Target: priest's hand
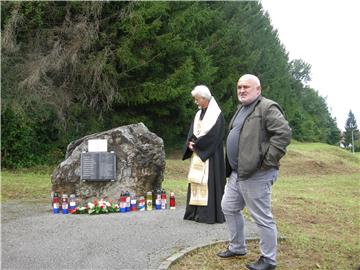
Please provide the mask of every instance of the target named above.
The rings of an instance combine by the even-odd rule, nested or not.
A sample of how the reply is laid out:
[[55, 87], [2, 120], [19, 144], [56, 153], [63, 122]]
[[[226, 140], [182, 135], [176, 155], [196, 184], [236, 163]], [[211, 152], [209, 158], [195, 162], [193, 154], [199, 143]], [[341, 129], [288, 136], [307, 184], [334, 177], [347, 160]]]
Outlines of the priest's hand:
[[194, 151], [194, 147], [195, 143], [191, 141], [190, 141], [188, 145], [188, 146], [191, 151]]

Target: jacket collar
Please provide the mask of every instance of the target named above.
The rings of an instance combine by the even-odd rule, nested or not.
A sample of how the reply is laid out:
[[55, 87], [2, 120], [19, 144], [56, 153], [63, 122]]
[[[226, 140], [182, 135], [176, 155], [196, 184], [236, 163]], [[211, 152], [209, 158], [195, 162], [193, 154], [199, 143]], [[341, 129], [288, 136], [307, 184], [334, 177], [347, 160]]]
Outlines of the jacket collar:
[[[263, 99], [262, 95], [259, 95], [252, 103], [247, 106], [251, 106], [253, 107], [250, 113], [254, 110], [258, 103], [259, 104], [262, 100]], [[243, 106], [244, 106], [243, 104], [239, 104], [237, 110], [231, 120], [229, 124], [229, 125], [228, 129], [231, 130], [233, 122]]]

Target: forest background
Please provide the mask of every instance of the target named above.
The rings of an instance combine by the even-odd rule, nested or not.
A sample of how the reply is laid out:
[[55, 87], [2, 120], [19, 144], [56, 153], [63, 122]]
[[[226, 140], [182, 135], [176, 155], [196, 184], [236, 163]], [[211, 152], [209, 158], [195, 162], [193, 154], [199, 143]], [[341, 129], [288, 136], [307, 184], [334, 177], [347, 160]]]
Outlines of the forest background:
[[[238, 104], [236, 93], [236, 83], [241, 74], [250, 73], [257, 75], [262, 83], [263, 95], [278, 102], [282, 106], [293, 131], [293, 140], [337, 144], [340, 140], [340, 131], [330, 113], [325, 100], [316, 90], [309, 87], [311, 66], [300, 59], [289, 61], [288, 54], [270, 23], [269, 17], [259, 2], [187, 2], [124, 2], [80, 2], [70, 1], [40, 2], [1, 2], [1, 62], [1, 106], [1, 157], [2, 167], [9, 168], [27, 167], [40, 164], [55, 164], [63, 159], [68, 143], [85, 135], [129, 124], [142, 122], [153, 132], [163, 138], [167, 150], [178, 149], [183, 143], [196, 109], [190, 93], [195, 85], [207, 84], [223, 111], [228, 122]], [[358, 132], [354, 118], [349, 126]]]

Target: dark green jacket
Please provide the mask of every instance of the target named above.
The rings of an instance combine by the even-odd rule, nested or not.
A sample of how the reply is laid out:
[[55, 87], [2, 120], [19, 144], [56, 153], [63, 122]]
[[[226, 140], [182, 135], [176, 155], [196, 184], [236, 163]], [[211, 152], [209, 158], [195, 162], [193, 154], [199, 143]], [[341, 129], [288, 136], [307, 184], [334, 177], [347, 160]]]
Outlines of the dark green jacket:
[[[253, 173], [262, 168], [279, 167], [279, 160], [285, 155], [287, 146], [289, 145], [291, 137], [291, 130], [280, 106], [275, 102], [260, 96], [256, 101], [254, 108], [249, 114], [245, 120], [240, 132], [239, 141], [238, 164], [237, 171], [239, 178], [246, 178], [252, 175]], [[241, 104], [229, 124], [229, 129], [231, 129], [235, 118], [242, 106]], [[226, 159], [227, 167], [227, 176], [229, 176], [231, 172], [230, 165]]]

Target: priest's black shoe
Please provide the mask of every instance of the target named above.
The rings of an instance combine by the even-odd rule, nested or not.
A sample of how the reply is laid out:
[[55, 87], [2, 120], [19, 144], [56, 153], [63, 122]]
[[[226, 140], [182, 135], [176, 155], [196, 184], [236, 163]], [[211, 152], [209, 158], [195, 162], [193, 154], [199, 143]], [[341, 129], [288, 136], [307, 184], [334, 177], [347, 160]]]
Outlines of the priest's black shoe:
[[231, 258], [240, 256], [244, 256], [247, 254], [245, 253], [235, 253], [229, 250], [229, 249], [225, 249], [227, 250], [217, 253], [218, 256], [222, 258]]
[[261, 256], [258, 260], [257, 262], [250, 264], [246, 264], [246, 267], [250, 270], [272, 270], [276, 268], [276, 265], [273, 265], [265, 262], [264, 257]]

